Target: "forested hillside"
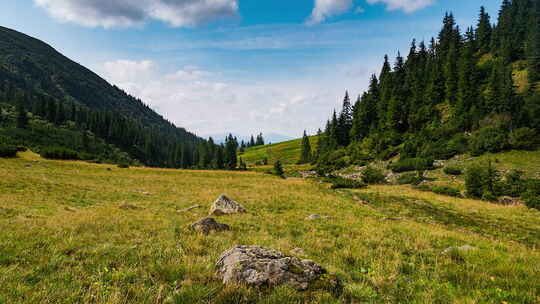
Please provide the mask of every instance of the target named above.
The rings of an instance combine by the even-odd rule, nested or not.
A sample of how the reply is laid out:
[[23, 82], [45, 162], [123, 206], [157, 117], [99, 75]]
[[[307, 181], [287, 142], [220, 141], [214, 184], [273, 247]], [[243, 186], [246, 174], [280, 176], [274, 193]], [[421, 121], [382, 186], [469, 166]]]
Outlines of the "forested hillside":
[[[87, 157], [115, 161], [120, 158], [111, 156], [111, 150], [105, 145], [94, 143], [103, 142], [116, 147], [129, 155], [123, 159], [135, 159], [147, 165], [177, 168], [225, 168], [236, 164], [236, 158], [232, 159], [224, 154], [225, 147], [215, 145], [212, 141], [206, 141], [166, 120], [141, 101], [127, 94], [115, 86], [111, 85], [94, 73], [82, 66], [70, 60], [43, 42], [18, 32], [0, 26], [0, 103], [2, 103], [0, 114], [0, 143], [28, 146], [38, 150], [59, 146], [63, 149], [70, 149], [85, 153]], [[229, 146], [229, 151], [238, 144], [233, 141]], [[71, 130], [70, 136], [66, 136], [66, 130]]]
[[447, 159], [457, 154], [468, 152], [475, 156], [487, 152], [498, 152], [511, 149], [534, 149], [539, 142], [540, 116], [540, 2], [532, 0], [504, 0], [496, 24], [492, 23], [491, 17], [482, 7], [477, 25], [464, 29], [459, 28], [453, 15], [448, 12], [444, 18], [443, 27], [438, 36], [427, 42], [414, 40], [406, 57], [398, 54], [393, 64], [386, 55], [380, 74], [372, 76], [369, 88], [353, 105], [347, 93], [340, 113], [334, 112], [319, 140], [314, 162], [322, 169], [333, 169], [353, 164], [363, 164], [374, 159], [389, 159], [399, 154], [401, 160], [412, 159]]

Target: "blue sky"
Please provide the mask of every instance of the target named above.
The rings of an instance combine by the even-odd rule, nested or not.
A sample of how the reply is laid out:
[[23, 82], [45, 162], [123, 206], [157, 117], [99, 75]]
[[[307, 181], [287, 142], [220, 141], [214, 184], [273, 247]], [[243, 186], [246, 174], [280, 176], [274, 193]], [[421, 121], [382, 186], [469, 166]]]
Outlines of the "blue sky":
[[394, 57], [400, 49], [405, 55], [413, 38], [428, 40], [439, 31], [444, 13], [452, 10], [462, 28], [476, 23], [479, 6], [485, 6], [495, 22], [500, 0], [137, 0], [18, 0], [0, 2], [1, 25], [15, 29], [43, 40], [74, 60], [90, 68], [103, 77], [143, 100], [172, 121], [202, 136], [232, 132], [239, 134], [276, 133], [299, 137], [306, 128], [310, 133], [322, 126], [333, 109], [341, 103], [345, 90], [356, 96], [366, 88], [371, 73], [378, 73], [384, 53]]

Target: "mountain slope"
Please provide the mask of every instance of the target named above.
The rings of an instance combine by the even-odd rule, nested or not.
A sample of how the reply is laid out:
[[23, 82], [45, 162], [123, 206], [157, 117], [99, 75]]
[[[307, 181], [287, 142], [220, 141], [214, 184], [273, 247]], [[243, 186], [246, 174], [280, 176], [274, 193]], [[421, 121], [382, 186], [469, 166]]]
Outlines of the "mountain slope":
[[[138, 160], [144, 164], [152, 166], [180, 168], [202, 167], [207, 169], [211, 166], [222, 168], [221, 161], [212, 161], [222, 152], [220, 148], [169, 122], [142, 102], [109, 83], [91, 71], [61, 54], [44, 42], [5, 27], [0, 27], [0, 136], [0, 144], [10, 144], [23, 145], [39, 150], [45, 148], [43, 142], [95, 155], [110, 155], [109, 151], [90, 149], [84, 142], [88, 131], [89, 137], [106, 142], [129, 154], [130, 158]], [[77, 129], [80, 135], [78, 142], [65, 145], [72, 140], [59, 139], [58, 134], [66, 132], [55, 132], [59, 129]], [[37, 125], [40, 129], [40, 137], [44, 129], [50, 128], [56, 131], [49, 134], [46, 140], [35, 141]], [[14, 119], [9, 105], [15, 106], [22, 120]], [[20, 136], [10, 135], [15, 128]], [[37, 124], [37, 121], [46, 122]]]
[[39, 40], [13, 30], [0, 26], [0, 81], [3, 85], [7, 83], [22, 90], [45, 94], [60, 100], [73, 101], [97, 110], [114, 110], [120, 112], [128, 117], [136, 119], [146, 124], [167, 125], [165, 119], [140, 101], [112, 85], [88, 69], [64, 56], [50, 46]]

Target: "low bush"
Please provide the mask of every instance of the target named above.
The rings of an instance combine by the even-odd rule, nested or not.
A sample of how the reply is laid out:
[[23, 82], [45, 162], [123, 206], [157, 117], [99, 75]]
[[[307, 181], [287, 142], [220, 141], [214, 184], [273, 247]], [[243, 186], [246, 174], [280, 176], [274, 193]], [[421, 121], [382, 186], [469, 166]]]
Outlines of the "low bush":
[[394, 172], [397, 173], [412, 171], [416, 171], [431, 170], [435, 169], [433, 165], [433, 159], [425, 158], [407, 158], [405, 159], [401, 159], [397, 162], [389, 165], [388, 168]]
[[540, 210], [540, 180], [538, 179], [530, 179], [525, 182], [525, 189], [521, 196], [521, 198], [529, 208], [533, 208], [539, 210]]
[[401, 185], [409, 184], [413, 185], [417, 185], [421, 183], [424, 179], [422, 175], [423, 174], [411, 173], [406, 173], [397, 177], [397, 183]]
[[461, 197], [461, 194], [459, 190], [451, 187], [449, 186], [435, 186], [431, 188], [431, 191], [438, 194], [451, 196], [454, 197]]
[[495, 153], [500, 152], [508, 148], [508, 141], [506, 131], [501, 128], [493, 127], [485, 127], [476, 132], [470, 142], [470, 148], [472, 156], [477, 156], [481, 155], [486, 152]]
[[488, 201], [496, 201], [499, 196], [503, 194], [499, 173], [492, 165], [489, 161], [488, 164], [483, 166], [477, 166], [469, 168], [466, 172], [465, 179], [465, 184], [467, 196]]
[[538, 138], [536, 133], [534, 129], [528, 128], [520, 128], [513, 131], [509, 136], [509, 143], [513, 149], [520, 150], [533, 150], [538, 143]]
[[9, 158], [16, 157], [17, 153], [17, 147], [10, 145], [6, 145], [0, 144], [0, 157], [7, 158]]
[[444, 168], [443, 171], [445, 174], [450, 175], [458, 176], [462, 174], [463, 173], [462, 169], [458, 167], [448, 166]]
[[381, 170], [371, 167], [367, 167], [362, 173], [362, 181], [367, 184], [380, 184], [385, 182], [385, 177]]
[[326, 178], [325, 177], [324, 181], [332, 184], [331, 187], [333, 189], [358, 189], [366, 187], [366, 185], [362, 182], [350, 179], [348, 179], [338, 176], [331, 176]]
[[76, 151], [69, 149], [61, 147], [49, 147], [41, 150], [40, 153], [41, 156], [48, 159], [67, 160], [79, 160], [80, 158], [79, 154]]
[[125, 163], [120, 163], [122, 164], [118, 164], [118, 168], [126, 169], [130, 167], [129, 164]]

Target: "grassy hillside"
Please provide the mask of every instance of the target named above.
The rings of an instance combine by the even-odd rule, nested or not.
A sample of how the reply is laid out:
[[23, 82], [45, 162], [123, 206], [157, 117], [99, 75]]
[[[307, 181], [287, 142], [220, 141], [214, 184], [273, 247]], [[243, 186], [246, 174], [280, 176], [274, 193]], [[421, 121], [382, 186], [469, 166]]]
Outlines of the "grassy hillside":
[[[25, 152], [15, 159], [0, 159], [0, 303], [332, 303], [538, 303], [540, 299], [540, 252], [540, 212], [520, 206], [506, 207], [469, 199], [458, 199], [414, 190], [407, 186], [371, 186], [364, 190], [336, 192], [317, 182], [299, 179], [280, 179], [273, 176], [252, 172], [187, 171], [141, 168], [120, 169], [104, 165], [43, 160], [31, 152]], [[284, 287], [258, 290], [241, 286], [225, 287], [214, 278], [214, 264], [221, 252], [237, 244], [261, 245], [277, 249], [289, 254], [297, 246], [305, 251], [303, 258], [313, 259], [344, 280], [344, 292], [337, 297], [326, 290], [299, 292]], [[186, 230], [189, 224], [205, 216], [212, 201], [223, 192], [245, 205], [250, 212], [244, 215], [220, 217], [219, 221], [232, 226], [231, 231], [205, 237]], [[441, 254], [447, 247], [467, 245], [477, 247], [472, 251]], [[306, 217], [315, 213], [332, 216], [331, 220], [305, 221]], [[204, 207], [188, 212], [176, 211], [198, 204]], [[397, 221], [384, 221], [389, 217], [402, 217]]]
[[[280, 160], [283, 164], [295, 164], [300, 158], [302, 138], [280, 143], [249, 148], [243, 153], [238, 154], [248, 165], [252, 165], [258, 162], [263, 162], [261, 161], [267, 157], [269, 164], [273, 164], [276, 160]], [[312, 147], [312, 151], [315, 151], [317, 144], [318, 136], [310, 136], [310, 142]]]

